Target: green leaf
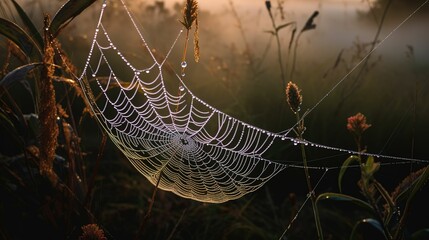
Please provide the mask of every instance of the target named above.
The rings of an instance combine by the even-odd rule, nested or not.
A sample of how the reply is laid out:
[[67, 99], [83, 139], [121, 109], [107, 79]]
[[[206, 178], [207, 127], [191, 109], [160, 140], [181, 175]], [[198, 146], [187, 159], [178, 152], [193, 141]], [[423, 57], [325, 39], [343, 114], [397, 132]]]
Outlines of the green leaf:
[[369, 174], [373, 171], [374, 167], [374, 158], [371, 156], [369, 156], [366, 161], [365, 166], [365, 172]]
[[374, 211], [372, 207], [367, 203], [361, 200], [348, 195], [341, 194], [337, 193], [323, 193], [318, 196], [316, 201], [317, 205], [320, 201], [324, 201], [341, 202], [350, 203], [358, 207], [362, 208], [362, 210], [366, 210], [369, 212], [374, 213]]
[[373, 157], [371, 156], [369, 156], [366, 161], [364, 165], [363, 172], [363, 176], [362, 176], [364, 180], [369, 181], [373, 178], [374, 174], [379, 170], [380, 166], [380, 164], [375, 162]]
[[24, 65], [17, 68], [10, 72], [1, 80], [0, 81], [0, 86], [6, 89], [8, 86], [14, 82], [25, 80], [28, 72], [33, 69], [35, 68], [43, 65], [43, 63], [29, 63], [31, 64]]
[[0, 18], [0, 33], [17, 45], [24, 53], [30, 60], [36, 61], [40, 62], [42, 59], [42, 55], [40, 50], [37, 45], [29, 35], [21, 28], [16, 24], [6, 19]]
[[344, 161], [339, 173], [338, 180], [339, 191], [342, 192], [342, 179], [349, 165], [354, 161], [360, 162], [359, 161], [359, 157], [354, 155], [352, 155]]
[[413, 234], [412, 233], [411, 240], [425, 240], [429, 239], [429, 228], [425, 228], [427, 229], [423, 229], [418, 231]]
[[363, 219], [356, 223], [354, 227], [350, 236], [350, 240], [353, 240], [360, 239], [359, 236], [363, 234], [364, 235], [363, 239], [374, 239], [372, 240], [381, 239], [387, 239], [384, 229], [381, 223], [378, 221], [374, 219], [370, 218], [365, 218], [367, 219]]
[[70, 0], [62, 6], [55, 15], [50, 25], [50, 32], [52, 33], [53, 37], [56, 37], [62, 29], [68, 25], [71, 21], [83, 11], [96, 1], [97, 0]]
[[25, 12], [21, 7], [15, 0], [11, 0], [15, 7], [21, 19], [27, 28], [29, 32], [30, 37], [38, 44], [39, 49], [43, 49], [44, 46], [44, 42], [42, 37], [35, 26], [31, 20]]

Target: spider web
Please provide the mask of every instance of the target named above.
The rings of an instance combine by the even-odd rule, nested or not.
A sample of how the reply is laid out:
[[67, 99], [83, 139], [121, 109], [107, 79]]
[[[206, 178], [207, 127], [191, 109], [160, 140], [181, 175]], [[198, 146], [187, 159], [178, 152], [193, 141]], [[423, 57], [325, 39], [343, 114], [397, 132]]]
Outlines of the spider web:
[[[169, 67], [167, 61], [182, 32], [181, 30], [164, 57], [159, 57], [148, 44], [124, 2], [120, 0], [122, 6], [125, 10], [133, 27], [132, 31], [137, 34], [141, 45], [137, 52], [145, 61], [131, 61], [114, 42], [111, 37], [112, 32], [104, 24], [103, 17], [108, 6], [106, 0], [103, 4], [86, 64], [79, 81], [95, 116], [112, 141], [123, 153], [135, 168], [153, 184], [164, 190], [172, 192], [182, 197], [204, 202], [219, 203], [239, 198], [261, 187], [275, 175], [289, 167], [302, 167], [297, 165], [292, 165], [285, 161], [275, 160], [264, 157], [274, 144], [292, 141], [295, 145], [304, 144], [346, 153], [357, 154], [356, 152], [314, 143], [304, 140], [298, 140], [288, 136], [292, 128], [280, 133], [275, 133], [250, 125], [224, 113], [208, 104], [193, 94], [182, 80], [183, 76], [175, 74], [175, 78], [180, 87], [169, 87], [164, 76]], [[396, 157], [382, 156], [392, 159], [410, 161], [419, 160]], [[180, 67], [185, 69], [187, 64], [183, 62]], [[369, 153], [363, 155], [378, 156]]]

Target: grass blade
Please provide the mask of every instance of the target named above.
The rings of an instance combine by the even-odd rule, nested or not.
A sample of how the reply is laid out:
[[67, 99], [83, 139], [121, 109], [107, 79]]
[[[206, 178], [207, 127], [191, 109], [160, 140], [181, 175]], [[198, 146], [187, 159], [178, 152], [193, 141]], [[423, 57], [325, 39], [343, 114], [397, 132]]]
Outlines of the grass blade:
[[68, 25], [71, 21], [83, 11], [96, 1], [97, 0], [70, 0], [62, 6], [55, 15], [50, 25], [50, 30], [54, 38], [55, 37], [56, 37], [62, 29]]
[[[8, 86], [14, 82], [20, 81], [25, 79], [29, 71], [35, 68], [43, 65], [43, 63], [29, 63], [31, 64], [24, 65], [17, 68], [7, 74], [4, 78], [0, 80], [0, 86], [7, 90]], [[2, 91], [3, 90], [0, 90], [0, 94]]]
[[316, 202], [319, 204], [320, 201], [333, 201], [335, 205], [337, 201], [338, 203], [342, 202], [346, 203], [350, 203], [361, 208], [362, 210], [364, 209], [370, 213], [374, 213], [372, 206], [365, 202], [361, 200], [347, 195], [336, 193], [324, 193], [319, 195]]
[[3, 35], [17, 45], [25, 54], [29, 59], [35, 61], [40, 62], [42, 58], [41, 52], [37, 45], [29, 35], [20, 27], [16, 24], [10, 21], [0, 17], [0, 34]]
[[382, 225], [379, 221], [376, 220], [371, 218], [367, 218], [360, 221], [356, 223], [354, 227], [350, 236], [350, 240], [354, 240], [361, 239], [359, 234], [364, 234], [363, 240], [364, 239], [387, 239], [384, 229]]
[[11, 0], [17, 11], [21, 19], [25, 25], [28, 30], [30, 35], [32, 38], [36, 43], [40, 49], [43, 49], [44, 44], [43, 39], [41, 35], [31, 20], [26, 13], [21, 7], [15, 0]]
[[359, 161], [359, 157], [352, 155], [344, 161], [343, 165], [342, 165], [339, 173], [338, 180], [339, 191], [342, 192], [342, 179], [349, 165], [354, 161], [360, 162]]

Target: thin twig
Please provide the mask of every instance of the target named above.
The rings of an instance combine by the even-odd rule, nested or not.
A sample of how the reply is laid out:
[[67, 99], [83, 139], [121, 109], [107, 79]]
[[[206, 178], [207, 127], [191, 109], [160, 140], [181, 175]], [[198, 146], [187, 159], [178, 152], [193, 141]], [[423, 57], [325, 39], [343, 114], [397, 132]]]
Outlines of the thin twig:
[[[316, 202], [316, 198], [314, 190], [311, 183], [310, 173], [309, 175], [307, 160], [304, 143], [301, 143], [300, 145], [303, 162], [307, 185], [310, 196], [311, 202], [312, 202], [313, 212], [315, 220], [318, 237], [319, 240], [323, 240], [323, 235], [318, 208]], [[303, 139], [303, 135], [304, 127], [303, 123], [299, 115], [299, 112], [296, 112], [296, 118], [299, 123], [297, 128], [298, 132], [298, 137], [301, 141]]]
[[98, 173], [99, 168], [100, 164], [104, 151], [106, 144], [107, 138], [106, 134], [103, 133], [103, 134], [96, 161], [91, 179], [88, 185], [88, 188], [84, 203], [84, 206], [89, 209], [92, 201], [93, 190], [95, 183], [95, 179]]
[[141, 237], [143, 233], [144, 228], [151, 215], [151, 213], [155, 199], [158, 188], [162, 175], [162, 170], [161, 170], [154, 190], [153, 191], [149, 206], [147, 213], [144, 216], [140, 225], [140, 227], [136, 236], [135, 240], [141, 239]]
[[180, 217], [176, 223], [168, 238], [167, 239], [167, 240], [171, 240], [173, 237], [178, 227], [182, 221], [187, 210], [187, 208], [185, 208], [182, 212], [181, 216]]
[[271, 21], [273, 29], [273, 33], [276, 39], [277, 47], [278, 60], [280, 67], [280, 76], [282, 83], [282, 89], [284, 90], [286, 87], [286, 83], [285, 72], [283, 64], [283, 60], [282, 53], [281, 44], [279, 36], [277, 27], [275, 21], [274, 17], [271, 11], [271, 8], [267, 6], [267, 8]]
[[354, 78], [353, 82], [351, 83], [352, 89], [346, 93], [343, 93], [342, 99], [341, 102], [340, 100], [336, 109], [337, 114], [345, 102], [345, 98], [346, 99], [353, 94], [353, 88], [359, 87], [358, 82], [367, 68], [369, 61], [370, 58], [372, 54], [378, 45], [377, 44], [383, 26], [389, 9], [393, 0], [389, 0], [386, 5], [383, 12], [381, 19], [379, 23], [377, 31], [372, 42], [371, 47], [368, 53], [363, 61], [362, 65], [357, 73]]

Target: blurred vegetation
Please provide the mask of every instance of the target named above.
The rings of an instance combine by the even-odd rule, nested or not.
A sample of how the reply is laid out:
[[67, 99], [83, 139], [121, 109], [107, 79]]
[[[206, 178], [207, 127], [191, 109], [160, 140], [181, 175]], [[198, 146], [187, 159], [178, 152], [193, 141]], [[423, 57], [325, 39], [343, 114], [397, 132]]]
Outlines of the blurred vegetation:
[[[426, 1], [418, 0], [399, 0], [397, 1], [393, 1], [392, 4], [392, 9], [393, 13], [404, 12], [413, 11], [418, 7], [424, 3]], [[373, 11], [376, 12], [381, 12], [386, 5], [388, 4], [389, 0], [375, 0], [377, 1], [373, 1]], [[429, 10], [428, 6], [422, 6], [424, 7], [420, 10], [423, 11], [419, 14], [426, 14]]]
[[[100, 2], [93, 0], [70, 0], [60, 9], [58, 2], [30, 1], [22, 5], [13, 0], [0, 1], [0, 136], [0, 239], [30, 239], [34, 238], [63, 239], [134, 239], [140, 229], [143, 239], [278, 239], [290, 223], [287, 239], [316, 239], [317, 235], [310, 203], [304, 204], [308, 199], [303, 169], [289, 169], [261, 189], [240, 199], [222, 204], [204, 204], [180, 198], [168, 192], [158, 191], [149, 220], [142, 226], [143, 218], [149, 207], [154, 187], [139, 174], [106, 138], [89, 111], [76, 80], [89, 48], [89, 39], [91, 26], [74, 25], [74, 18], [90, 18], [98, 15]], [[372, 44], [358, 39], [328, 64], [313, 62], [297, 50], [298, 39], [293, 36], [293, 28], [280, 32], [278, 27], [287, 29], [283, 1], [273, 2], [272, 15], [274, 30], [265, 34], [262, 43], [251, 41], [245, 23], [232, 4], [230, 10], [239, 31], [237, 42], [217, 41], [225, 14], [217, 15], [203, 11], [199, 13], [201, 57], [199, 65], [190, 62], [188, 67], [196, 70], [186, 78], [197, 95], [204, 94], [206, 101], [242, 120], [273, 131], [280, 131], [294, 124], [293, 113], [288, 112], [285, 95], [276, 56], [295, 57], [280, 64], [280, 69], [296, 61], [293, 79], [301, 87], [305, 106], [312, 106], [363, 58]], [[324, 169], [311, 171], [312, 178], [323, 180], [316, 190], [323, 233], [326, 239], [428, 239], [429, 223], [426, 219], [428, 168], [415, 164], [383, 165], [370, 157], [354, 156], [347, 158], [343, 153], [335, 156], [329, 150], [307, 148], [308, 158], [311, 166], [342, 167], [325, 173]], [[305, 120], [306, 135], [316, 142], [352, 148], [354, 143], [345, 129], [346, 118], [358, 111], [363, 111], [375, 126], [365, 133], [362, 149], [381, 149], [393, 155], [427, 158], [426, 144], [428, 112], [427, 101], [427, 68], [414, 62], [414, 48], [410, 44], [404, 63], [399, 67], [408, 73], [399, 80], [394, 80], [399, 71], [379, 70], [386, 62], [380, 57], [371, 58], [357, 81], [340, 87]], [[171, 34], [177, 32], [183, 5], [177, 3], [173, 9], [166, 9], [161, 0], [152, 4], [132, 2], [133, 7], [145, 10], [139, 12], [147, 39], [160, 54], [168, 50], [169, 45], [156, 39], [172, 39]], [[122, 20], [127, 19], [116, 2], [112, 1], [114, 11], [109, 12], [111, 25], [120, 29]], [[279, 151], [300, 164], [299, 150], [289, 146], [280, 146]], [[377, 86], [374, 79], [392, 78], [388, 97], [378, 93], [386, 91], [386, 83]], [[282, 48], [275, 49], [270, 42], [278, 35]], [[292, 20], [299, 29], [305, 29], [307, 23]], [[289, 44], [294, 38], [296, 54], [291, 55]], [[388, 141], [380, 132], [391, 133]], [[129, 56], [139, 60], [138, 54], [130, 52]], [[51, 17], [39, 13], [56, 12]], [[181, 59], [179, 52], [171, 59]], [[308, 62], [314, 63], [309, 72]], [[124, 33], [118, 30], [118, 39]], [[399, 101], [390, 101], [397, 96]]]

